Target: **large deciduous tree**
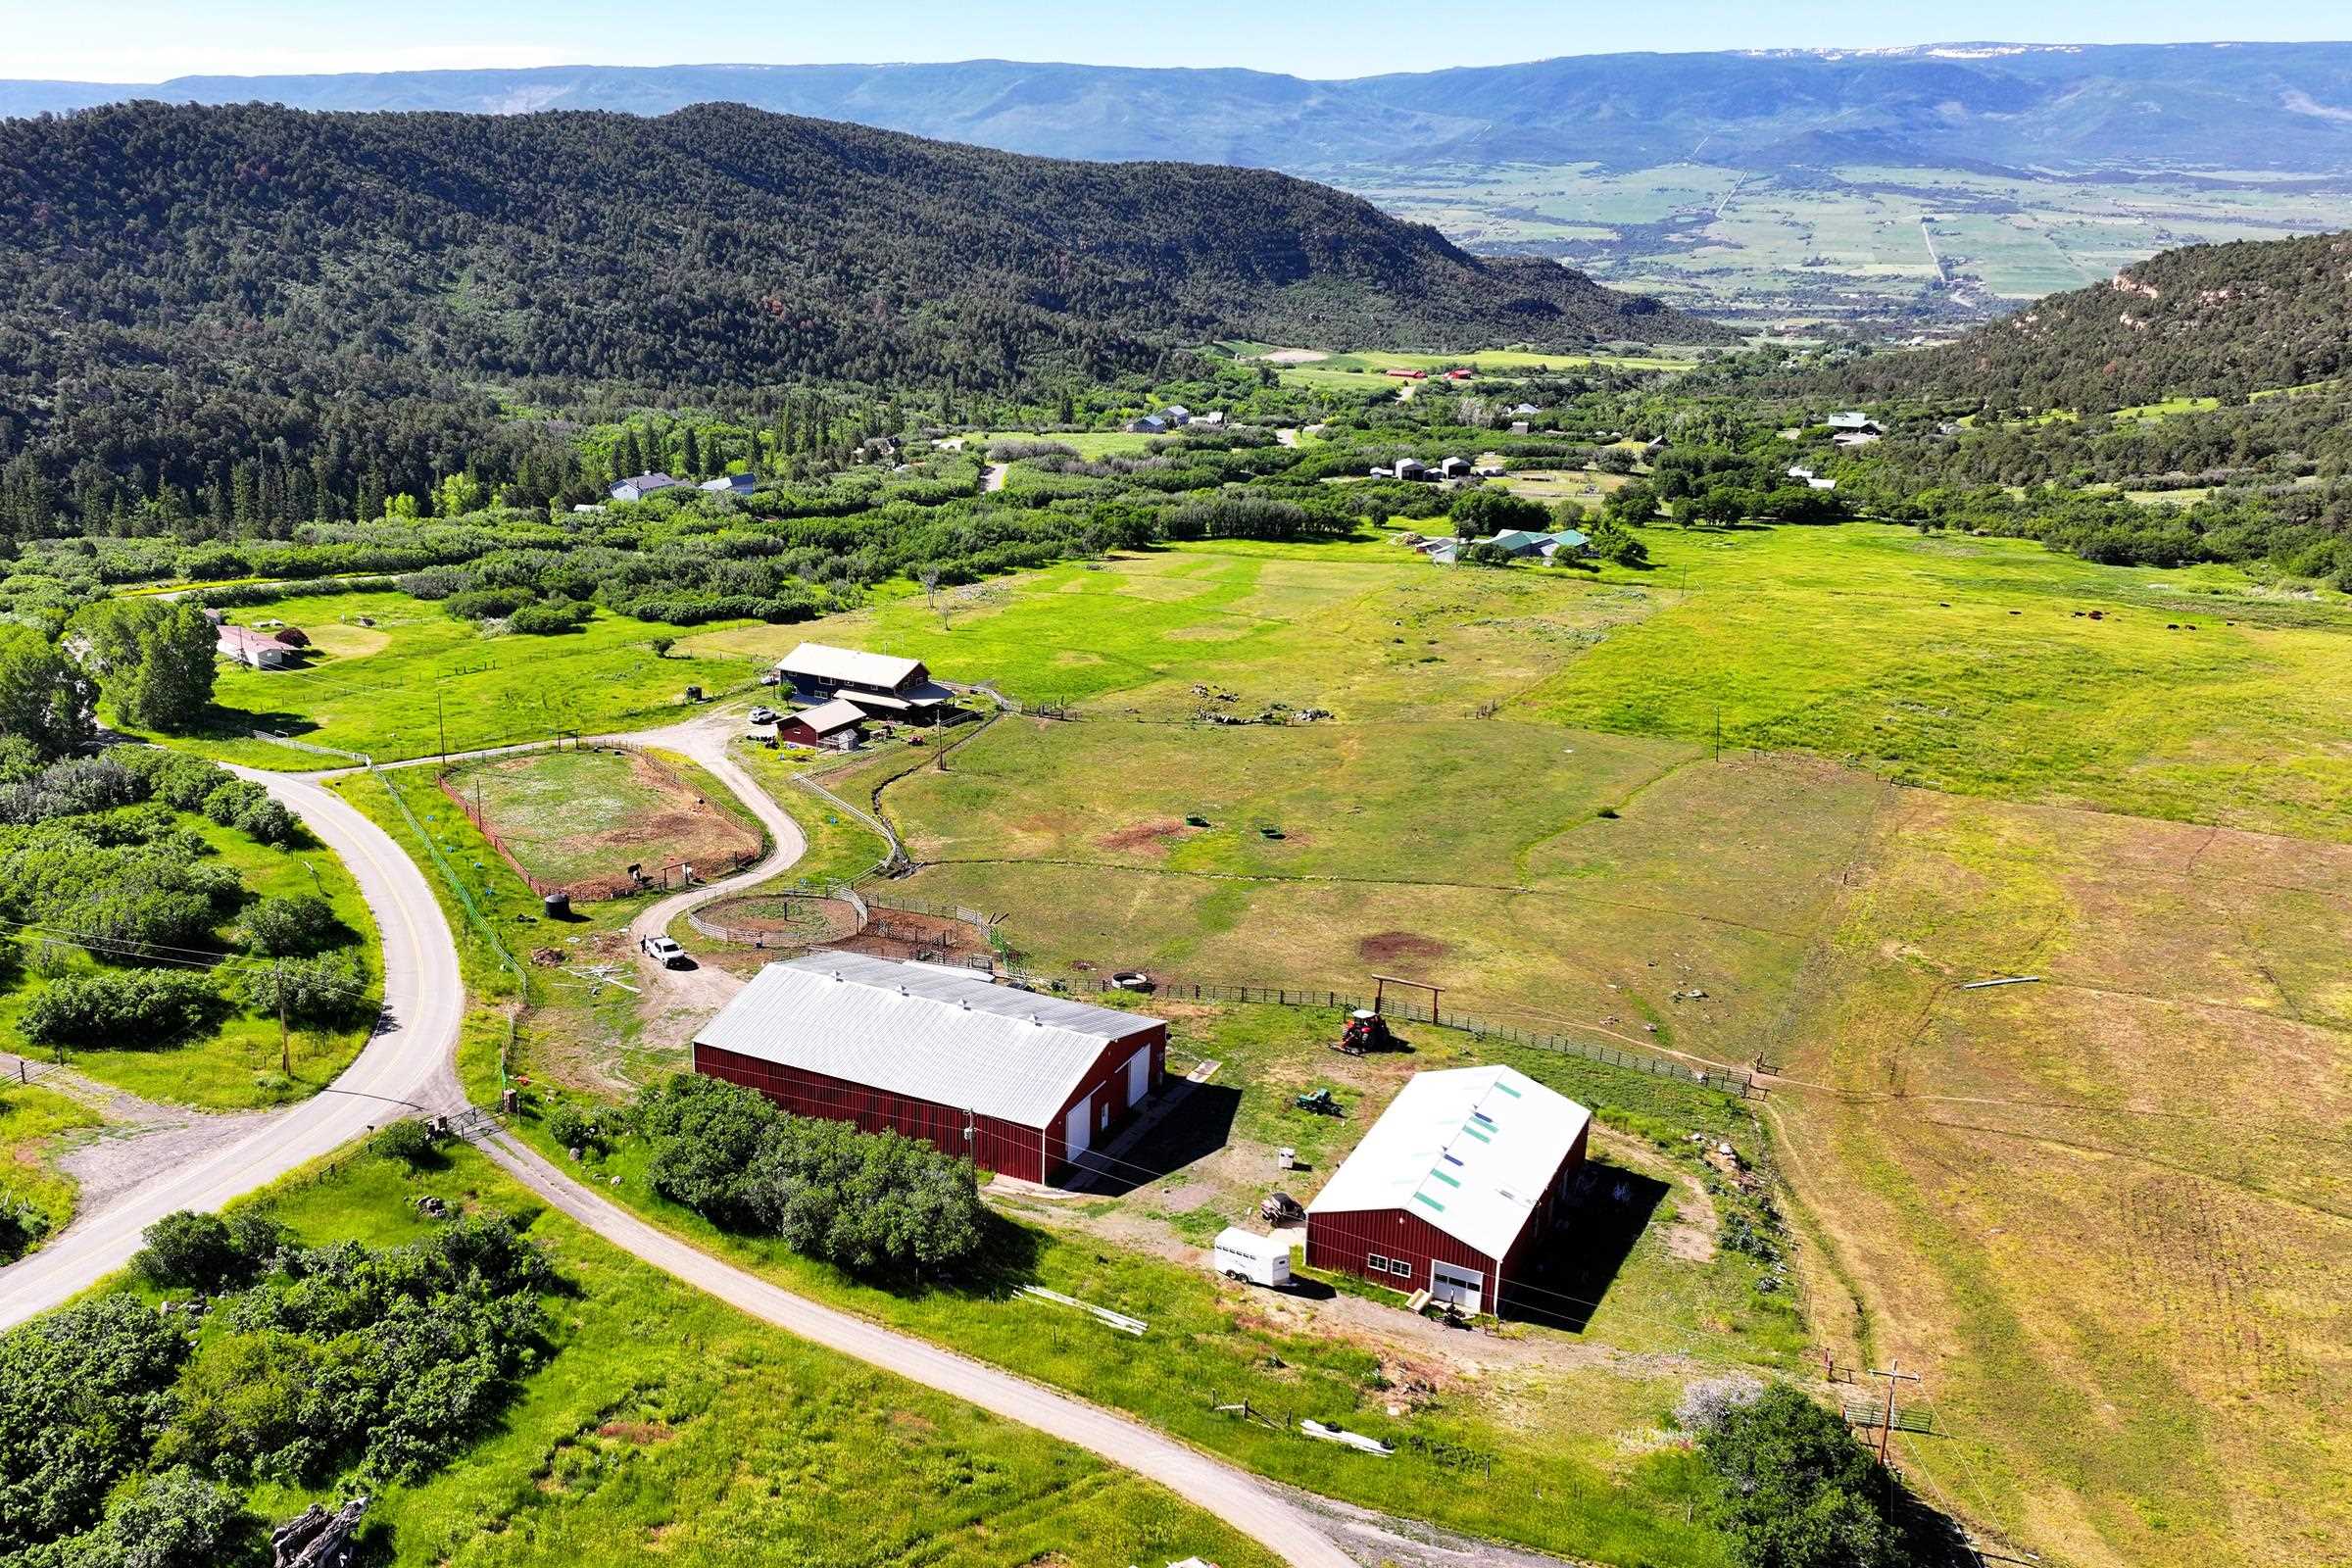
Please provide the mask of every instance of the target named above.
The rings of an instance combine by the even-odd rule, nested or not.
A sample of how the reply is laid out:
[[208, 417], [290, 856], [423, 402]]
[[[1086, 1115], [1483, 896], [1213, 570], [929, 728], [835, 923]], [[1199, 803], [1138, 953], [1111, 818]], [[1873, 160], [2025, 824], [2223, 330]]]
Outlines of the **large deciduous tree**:
[[190, 730], [202, 720], [212, 702], [218, 635], [202, 610], [193, 604], [134, 599], [107, 601], [93, 606], [76, 617], [75, 628], [87, 639], [92, 660], [120, 719], [130, 726], [171, 731]]
[[26, 741], [44, 760], [64, 756], [92, 737], [91, 708], [97, 687], [73, 659], [29, 626], [0, 626], [0, 734]]

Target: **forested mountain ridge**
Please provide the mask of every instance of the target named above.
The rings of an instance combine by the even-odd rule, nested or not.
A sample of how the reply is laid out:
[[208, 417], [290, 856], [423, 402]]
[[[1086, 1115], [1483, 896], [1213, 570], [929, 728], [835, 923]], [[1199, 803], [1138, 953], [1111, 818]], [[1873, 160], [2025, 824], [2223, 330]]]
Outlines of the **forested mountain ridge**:
[[213, 481], [232, 461], [270, 446], [298, 464], [326, 447], [429, 482], [496, 433], [493, 397], [561, 411], [614, 399], [737, 405], [783, 384], [849, 383], [907, 390], [1029, 387], [1152, 368], [1170, 351], [1224, 335], [1301, 343], [1453, 349], [1517, 341], [1561, 349], [1610, 339], [1727, 341], [1727, 329], [1596, 285], [1549, 262], [1483, 260], [1342, 193], [1270, 172], [1206, 167], [1054, 162], [716, 104], [652, 120], [615, 115], [325, 115], [258, 106], [214, 109], [141, 104], [0, 124], [0, 457], [14, 513], [41, 486], [64, 512], [91, 513], [82, 493], [133, 478], [139, 494]]
[[2110, 280], [2043, 299], [2023, 311], [1933, 350], [1871, 357], [1825, 379], [1825, 389], [1856, 398], [1911, 397], [1976, 401], [1997, 411], [2057, 409], [2089, 414], [2147, 406], [2175, 397], [2217, 397], [2234, 403], [2257, 391], [2305, 385], [2352, 371], [2352, 232], [2180, 248], [2127, 268]]

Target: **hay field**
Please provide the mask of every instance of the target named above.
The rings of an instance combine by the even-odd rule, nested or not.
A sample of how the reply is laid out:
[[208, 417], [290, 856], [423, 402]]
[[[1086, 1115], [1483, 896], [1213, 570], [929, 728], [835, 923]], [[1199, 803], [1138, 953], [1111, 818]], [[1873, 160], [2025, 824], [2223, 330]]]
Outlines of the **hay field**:
[[[1783, 1067], [1835, 1093], [1788, 1092], [1773, 1102], [1787, 1168], [1827, 1244], [1823, 1296], [1857, 1295], [1861, 1310], [1817, 1313], [1845, 1356], [1902, 1357], [1954, 1436], [1912, 1442], [1905, 1465], [1948, 1502], [2065, 1562], [2290, 1564], [2352, 1556], [2352, 1453], [2333, 1418], [2352, 1375], [2352, 991], [2341, 957], [2352, 946], [2352, 850], [2238, 832], [1901, 791], [1879, 820], [1828, 932], [1792, 992]], [[1990, 975], [2040, 975], [2038, 983], [1970, 991], [1958, 986]]]

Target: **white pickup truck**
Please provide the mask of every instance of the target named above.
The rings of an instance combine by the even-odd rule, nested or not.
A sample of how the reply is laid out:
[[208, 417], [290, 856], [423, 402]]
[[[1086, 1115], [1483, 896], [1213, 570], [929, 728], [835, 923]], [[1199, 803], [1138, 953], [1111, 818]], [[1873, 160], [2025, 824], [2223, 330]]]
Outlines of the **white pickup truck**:
[[690, 960], [684, 949], [675, 941], [663, 935], [652, 934], [641, 938], [640, 945], [641, 951], [665, 968], [679, 968], [687, 965]]

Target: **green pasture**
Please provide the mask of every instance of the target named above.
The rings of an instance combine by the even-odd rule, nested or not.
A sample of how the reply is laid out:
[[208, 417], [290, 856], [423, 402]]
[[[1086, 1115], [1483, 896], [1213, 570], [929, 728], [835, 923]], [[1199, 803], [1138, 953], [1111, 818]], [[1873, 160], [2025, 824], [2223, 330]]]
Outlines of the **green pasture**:
[[[66, 1225], [73, 1215], [75, 1188], [74, 1181], [55, 1167], [56, 1156], [69, 1137], [99, 1126], [100, 1118], [74, 1099], [38, 1085], [0, 1079], [0, 1209], [19, 1210], [34, 1216], [51, 1236]], [[5, 1248], [0, 1250], [0, 1262], [9, 1260]]]
[[1050, 442], [1071, 448], [1081, 457], [1091, 461], [1113, 456], [1143, 456], [1152, 441], [1164, 438], [1145, 433], [1123, 431], [1037, 432], [1001, 430], [964, 437], [965, 451], [984, 456], [989, 442], [1004, 440]]
[[1314, 545], [1239, 542], [1182, 546], [1056, 566], [941, 592], [945, 620], [919, 596], [902, 597], [799, 627], [747, 627], [702, 634], [681, 645], [705, 657], [773, 661], [804, 638], [924, 660], [942, 679], [994, 682], [1026, 703], [1070, 703], [1097, 716], [1187, 717], [1208, 707], [1253, 713], [1272, 702], [1330, 707], [1347, 718], [1410, 710], [1464, 713], [1531, 685], [1572, 652], [1655, 604], [1650, 587], [1628, 579], [1601, 589], [1537, 572], [1445, 572], [1383, 536]]
[[[105, 1049], [67, 1048], [66, 1062], [80, 1072], [146, 1099], [215, 1109], [244, 1109], [287, 1103], [318, 1092], [347, 1066], [370, 1035], [367, 1022], [332, 1028], [296, 1024], [289, 1032], [283, 1060], [278, 1020], [239, 1010], [210, 1034], [185, 1039], [126, 1041]], [[364, 1019], [380, 985], [380, 944], [372, 917], [337, 856], [320, 846], [272, 849], [192, 813], [180, 813], [177, 824], [201, 835], [221, 863], [237, 871], [250, 898], [313, 894], [326, 898], [349, 936], [340, 951], [357, 955], [369, 978], [370, 994], [356, 1010]], [[54, 1057], [54, 1052], [33, 1052], [16, 1032], [24, 1007], [51, 977], [97, 972], [101, 961], [74, 947], [24, 938], [28, 960], [0, 993], [0, 1028], [16, 1050]], [[221, 953], [240, 966], [263, 962], [230, 952], [237, 919], [232, 914], [215, 933]], [[221, 989], [234, 995], [235, 976], [222, 974]]]
[[317, 646], [299, 667], [262, 671], [224, 662], [217, 683], [214, 734], [176, 743], [252, 765], [296, 770], [319, 766], [321, 758], [243, 738], [258, 728], [388, 760], [429, 756], [445, 748], [453, 752], [546, 738], [558, 730], [610, 731], [680, 716], [685, 686], [700, 685], [708, 696], [750, 688], [760, 671], [743, 659], [677, 652], [657, 660], [650, 644], [655, 637], [686, 638], [684, 629], [602, 613], [576, 632], [552, 636], [485, 635], [474, 622], [450, 617], [436, 605], [387, 592], [285, 600], [268, 607], [267, 614], [305, 629]]
[[1726, 745], [1813, 752], [1906, 782], [1968, 793], [2335, 839], [2352, 838], [2352, 758], [2307, 742], [2352, 725], [2352, 612], [2272, 594], [2233, 568], [2148, 569], [2096, 566], [2027, 542], [1933, 536], [1873, 524], [1692, 534], [1652, 526], [1652, 582], [1669, 590], [1660, 608], [1551, 675], [1512, 710], [1518, 716], [1711, 743], [1719, 720]]
[[[413, 1200], [430, 1193], [457, 1209], [487, 1208], [517, 1216], [557, 1264], [564, 1286], [548, 1298], [549, 1342], [514, 1401], [483, 1437], [420, 1484], [368, 1487], [368, 1560], [422, 1568], [490, 1568], [563, 1560], [611, 1564], [872, 1563], [999, 1568], [1053, 1559], [1099, 1568], [1197, 1554], [1248, 1568], [1272, 1568], [1272, 1558], [1199, 1508], [1091, 1455], [766, 1326], [627, 1256], [552, 1210], [473, 1151], [458, 1146], [434, 1168], [417, 1171], [353, 1150], [281, 1183], [258, 1200], [305, 1241], [401, 1245], [428, 1232]], [[335, 1505], [348, 1490], [263, 1485], [249, 1505], [272, 1521], [291, 1517], [313, 1499]]]
[[[793, 781], [798, 774], [838, 764], [836, 757], [795, 757], [789, 752], [739, 740], [730, 751], [763, 790], [799, 825], [808, 846], [785, 882], [820, 886], [855, 881], [880, 867], [888, 858], [888, 846], [879, 834]], [[845, 799], [857, 801], [862, 792], [842, 780], [819, 779]], [[905, 749], [890, 749], [888, 754], [905, 766]]]

